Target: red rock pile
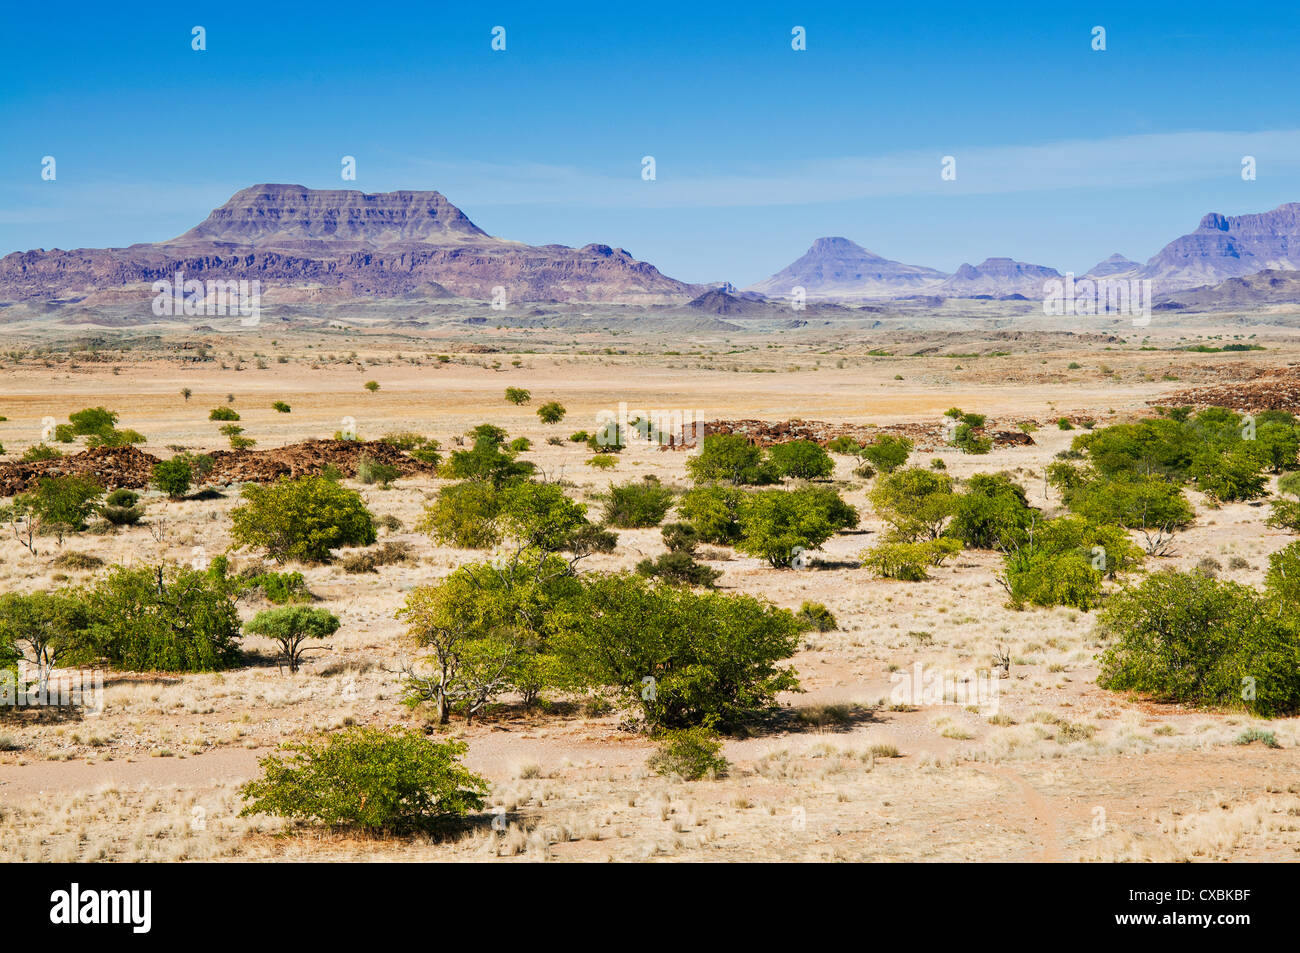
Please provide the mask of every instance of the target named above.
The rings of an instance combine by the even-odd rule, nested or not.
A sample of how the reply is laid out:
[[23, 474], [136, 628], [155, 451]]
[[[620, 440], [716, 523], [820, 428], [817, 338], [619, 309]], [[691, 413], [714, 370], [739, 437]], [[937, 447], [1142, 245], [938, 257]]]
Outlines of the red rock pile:
[[92, 479], [108, 489], [122, 488], [139, 489], [146, 487], [158, 458], [131, 446], [118, 447], [97, 447], [51, 460], [24, 462], [20, 461], [0, 464], [0, 496], [9, 497], [35, 486], [41, 478], [71, 475]]
[[376, 462], [394, 466], [404, 475], [434, 472], [434, 466], [412, 459], [408, 454], [382, 441], [316, 440], [265, 450], [220, 450], [210, 453], [215, 464], [204, 482], [215, 484], [246, 482], [272, 482], [283, 477], [294, 479], [303, 476], [319, 474], [327, 466], [333, 466], [349, 477], [356, 476], [357, 462], [364, 456]]
[[[378, 442], [310, 440], [303, 443], [265, 450], [218, 450], [211, 453], [214, 464], [204, 483], [272, 482], [282, 477], [294, 478], [318, 474], [330, 464], [350, 477], [355, 476], [358, 461], [363, 457], [396, 467], [403, 475], [434, 472], [433, 466], [416, 460], [388, 443]], [[51, 460], [0, 464], [0, 498], [26, 491], [42, 478], [73, 474], [95, 480], [107, 489], [119, 488], [140, 489], [148, 486], [157, 457], [130, 446], [114, 448], [99, 447]]]
[[[840, 436], [846, 436], [859, 443], [867, 443], [882, 435], [902, 436], [911, 439], [917, 450], [930, 451], [950, 443], [948, 431], [943, 422], [928, 424], [909, 423], [876, 427], [843, 423], [836, 424], [798, 419], [776, 422], [747, 419], [743, 420], [717, 420], [704, 423], [704, 435], [725, 434], [737, 434], [747, 437], [750, 442], [764, 447], [793, 440], [805, 439], [824, 445]], [[1019, 432], [993, 431], [990, 435], [996, 445], [1035, 445], [1029, 434]]]
[[1269, 410], [1300, 411], [1300, 367], [1290, 366], [1283, 368], [1270, 369], [1249, 380], [1181, 391], [1149, 402], [1161, 406], [1220, 406], [1246, 412], [1255, 412]]

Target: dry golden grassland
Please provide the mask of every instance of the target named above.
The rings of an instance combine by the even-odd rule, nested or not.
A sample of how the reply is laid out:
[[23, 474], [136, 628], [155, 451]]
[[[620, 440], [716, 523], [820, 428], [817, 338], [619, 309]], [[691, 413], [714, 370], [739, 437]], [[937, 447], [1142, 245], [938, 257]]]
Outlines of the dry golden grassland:
[[[345, 725], [422, 723], [428, 716], [400, 705], [401, 662], [410, 654], [394, 614], [409, 590], [483, 554], [435, 545], [412, 528], [441, 479], [403, 478], [387, 489], [356, 484], [373, 513], [401, 521], [385, 538], [409, 543], [414, 561], [354, 575], [335, 565], [296, 567], [343, 627], [297, 676], [275, 666], [269, 642], [248, 638], [249, 666], [217, 675], [108, 675], [103, 714], [62, 721], [0, 720], [0, 861], [333, 859], [454, 860], [1300, 860], [1300, 724], [1176, 707], [1099, 689], [1093, 616], [1073, 609], [1009, 609], [993, 552], [964, 552], [918, 584], [874, 579], [853, 560], [883, 529], [848, 458], [837, 457], [836, 485], [864, 516], [860, 530], [831, 539], [811, 569], [779, 570], [722, 548], [705, 551], [723, 590], [761, 595], [784, 607], [822, 601], [837, 617], [839, 630], [807, 636], [794, 661], [805, 692], [782, 699], [800, 715], [782, 731], [726, 741], [727, 777], [688, 783], [655, 775], [644, 764], [654, 746], [578, 701], [528, 713], [510, 705], [469, 727], [456, 719], [449, 730], [469, 743], [466, 764], [492, 782], [488, 813], [446, 839], [367, 839], [239, 817], [238, 787], [279, 744]], [[1032, 504], [1055, 511], [1060, 501], [1044, 489], [1043, 468], [1075, 436], [1048, 423], [1067, 413], [1107, 422], [1145, 413], [1161, 394], [1300, 359], [1290, 339], [1268, 340], [1266, 352], [1206, 355], [1044, 335], [982, 348], [1010, 353], [979, 357], [868, 356], [891, 347], [887, 335], [739, 334], [668, 345], [652, 336], [478, 330], [436, 341], [352, 334], [213, 336], [213, 362], [188, 364], [147, 348], [70, 365], [59, 349], [47, 359], [3, 360], [0, 436], [9, 460], [40, 439], [41, 420], [102, 403], [150, 439], [143, 449], [167, 457], [172, 446], [211, 450], [225, 444], [207, 413], [229, 395], [259, 449], [332, 434], [350, 417], [364, 439], [411, 429], [443, 442], [485, 421], [533, 441], [526, 457], [599, 515], [606, 486], [646, 474], [685, 487], [684, 453], [631, 446], [609, 473], [587, 467], [584, 447], [545, 442], [593, 426], [602, 409], [694, 409], [707, 418], [808, 419], [882, 425], [935, 421], [951, 405], [986, 414], [1000, 427], [1037, 419], [1036, 444], [967, 457], [948, 447], [916, 452], [913, 463], [941, 457], [954, 477], [1009, 469], [1023, 481]], [[119, 562], [185, 561], [226, 552], [236, 487], [217, 500], [172, 502], [150, 492], [144, 525], [71, 537], [62, 547]], [[1268, 508], [1239, 503], [1213, 508], [1193, 491], [1198, 518], [1163, 564], [1187, 569], [1212, 556], [1225, 578], [1260, 586], [1269, 556], [1292, 538], [1265, 525]], [[953, 671], [985, 668], [1002, 645], [1012, 658], [995, 713], [949, 704], [899, 710], [890, 704], [891, 674], [922, 666]], [[26, 591], [88, 581], [96, 572], [57, 569], [52, 539], [36, 558], [10, 537], [0, 539], [0, 591]], [[658, 530], [620, 530], [617, 551], [584, 561], [589, 570], [626, 569], [665, 550]], [[569, 409], [562, 424], [541, 425], [534, 409], [552, 399]], [[1280, 748], [1236, 742], [1250, 727], [1273, 731]], [[502, 399], [506, 386], [528, 387], [533, 403], [519, 408]], [[245, 619], [266, 605], [240, 602]]]

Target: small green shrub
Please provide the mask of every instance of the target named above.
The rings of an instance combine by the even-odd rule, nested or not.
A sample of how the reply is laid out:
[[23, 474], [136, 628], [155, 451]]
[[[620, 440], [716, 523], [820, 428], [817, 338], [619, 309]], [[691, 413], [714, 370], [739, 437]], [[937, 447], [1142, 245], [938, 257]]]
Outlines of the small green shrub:
[[465, 769], [459, 760], [468, 747], [458, 740], [435, 741], [414, 730], [353, 727], [330, 735], [323, 744], [309, 742], [285, 747], [296, 754], [287, 761], [276, 755], [259, 760], [264, 775], [243, 785], [240, 792], [247, 802], [240, 816], [266, 814], [320, 823], [332, 827], [352, 827], [371, 832], [385, 831], [399, 834], [434, 831], [449, 821], [483, 809], [488, 782]]
[[722, 745], [715, 734], [704, 728], [688, 728], [663, 733], [660, 738], [658, 750], [647, 760], [648, 767], [657, 774], [679, 777], [687, 781], [695, 781], [707, 777], [723, 777], [727, 772], [729, 764], [721, 754]]
[[329, 562], [332, 558], [331, 550], [342, 546], [369, 545], [375, 541], [376, 535], [372, 518], [359, 494], [322, 475], [291, 480], [283, 479], [272, 485], [244, 484], [241, 493], [242, 503], [231, 511], [231, 537], [239, 545], [263, 549], [276, 561], [296, 560], [312, 563]]
[[233, 408], [226, 406], [220, 406], [211, 410], [209, 416], [209, 420], [216, 421], [237, 421], [241, 419], [239, 414]]
[[271, 406], [277, 412], [287, 414], [291, 412], [291, 407], [287, 402], [276, 400], [278, 401], [273, 402]]
[[154, 465], [152, 472], [152, 485], [174, 500], [183, 498], [190, 488], [194, 478], [190, 461], [182, 456], [176, 456], [168, 460], [160, 461]]
[[881, 578], [890, 578], [906, 581], [922, 581], [929, 578], [927, 568], [941, 566], [943, 561], [960, 551], [962, 545], [957, 539], [939, 538], [931, 540], [912, 542], [902, 541], [884, 542], [861, 552], [860, 558], [864, 566]]
[[673, 504], [674, 494], [669, 488], [662, 486], [656, 478], [648, 477], [643, 480], [610, 487], [609, 494], [604, 513], [604, 523], [619, 528], [645, 528], [659, 525]]
[[794, 440], [770, 446], [766, 454], [771, 471], [780, 477], [807, 480], [819, 480], [829, 478], [834, 472], [834, 463], [827, 451], [818, 444], [809, 440]]
[[824, 604], [806, 601], [801, 604], [799, 611], [795, 613], [796, 619], [804, 630], [822, 633], [838, 629], [838, 624], [834, 616]]

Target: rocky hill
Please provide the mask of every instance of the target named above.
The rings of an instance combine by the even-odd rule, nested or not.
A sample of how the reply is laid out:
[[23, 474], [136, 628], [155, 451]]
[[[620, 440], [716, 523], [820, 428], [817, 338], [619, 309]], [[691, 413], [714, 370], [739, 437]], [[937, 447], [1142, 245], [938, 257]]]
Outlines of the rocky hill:
[[495, 287], [503, 288], [508, 302], [538, 300], [661, 303], [685, 302], [705, 289], [672, 279], [622, 249], [594, 243], [577, 249], [561, 245], [531, 246], [488, 236], [437, 191], [372, 194], [340, 190], [313, 190], [294, 185], [259, 185], [240, 191], [199, 225], [170, 241], [119, 248], [19, 252], [0, 258], [0, 300], [76, 300], [125, 288], [149, 303], [152, 283], [183, 273], [187, 279], [258, 279], [265, 301], [290, 300], [303, 288], [337, 289], [343, 295], [387, 297], [449, 294], [482, 300], [493, 298]]

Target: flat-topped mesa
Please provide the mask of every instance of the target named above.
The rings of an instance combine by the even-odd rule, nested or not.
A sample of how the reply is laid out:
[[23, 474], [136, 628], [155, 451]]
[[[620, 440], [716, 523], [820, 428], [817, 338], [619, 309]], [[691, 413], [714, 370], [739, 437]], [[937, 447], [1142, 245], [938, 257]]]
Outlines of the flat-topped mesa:
[[164, 245], [215, 242], [258, 246], [293, 245], [304, 242], [357, 242], [377, 246], [402, 243], [445, 243], [490, 237], [437, 191], [401, 191], [371, 194], [353, 190], [313, 190], [299, 185], [261, 184], [240, 190], [198, 225]]
[[1196, 229], [1172, 241], [1147, 262], [1142, 275], [1155, 281], [1158, 291], [1213, 285], [1230, 278], [1256, 274], [1266, 270], [1288, 271], [1300, 268], [1300, 203], [1287, 203], [1267, 212], [1230, 216], [1212, 212], [1202, 217]]

